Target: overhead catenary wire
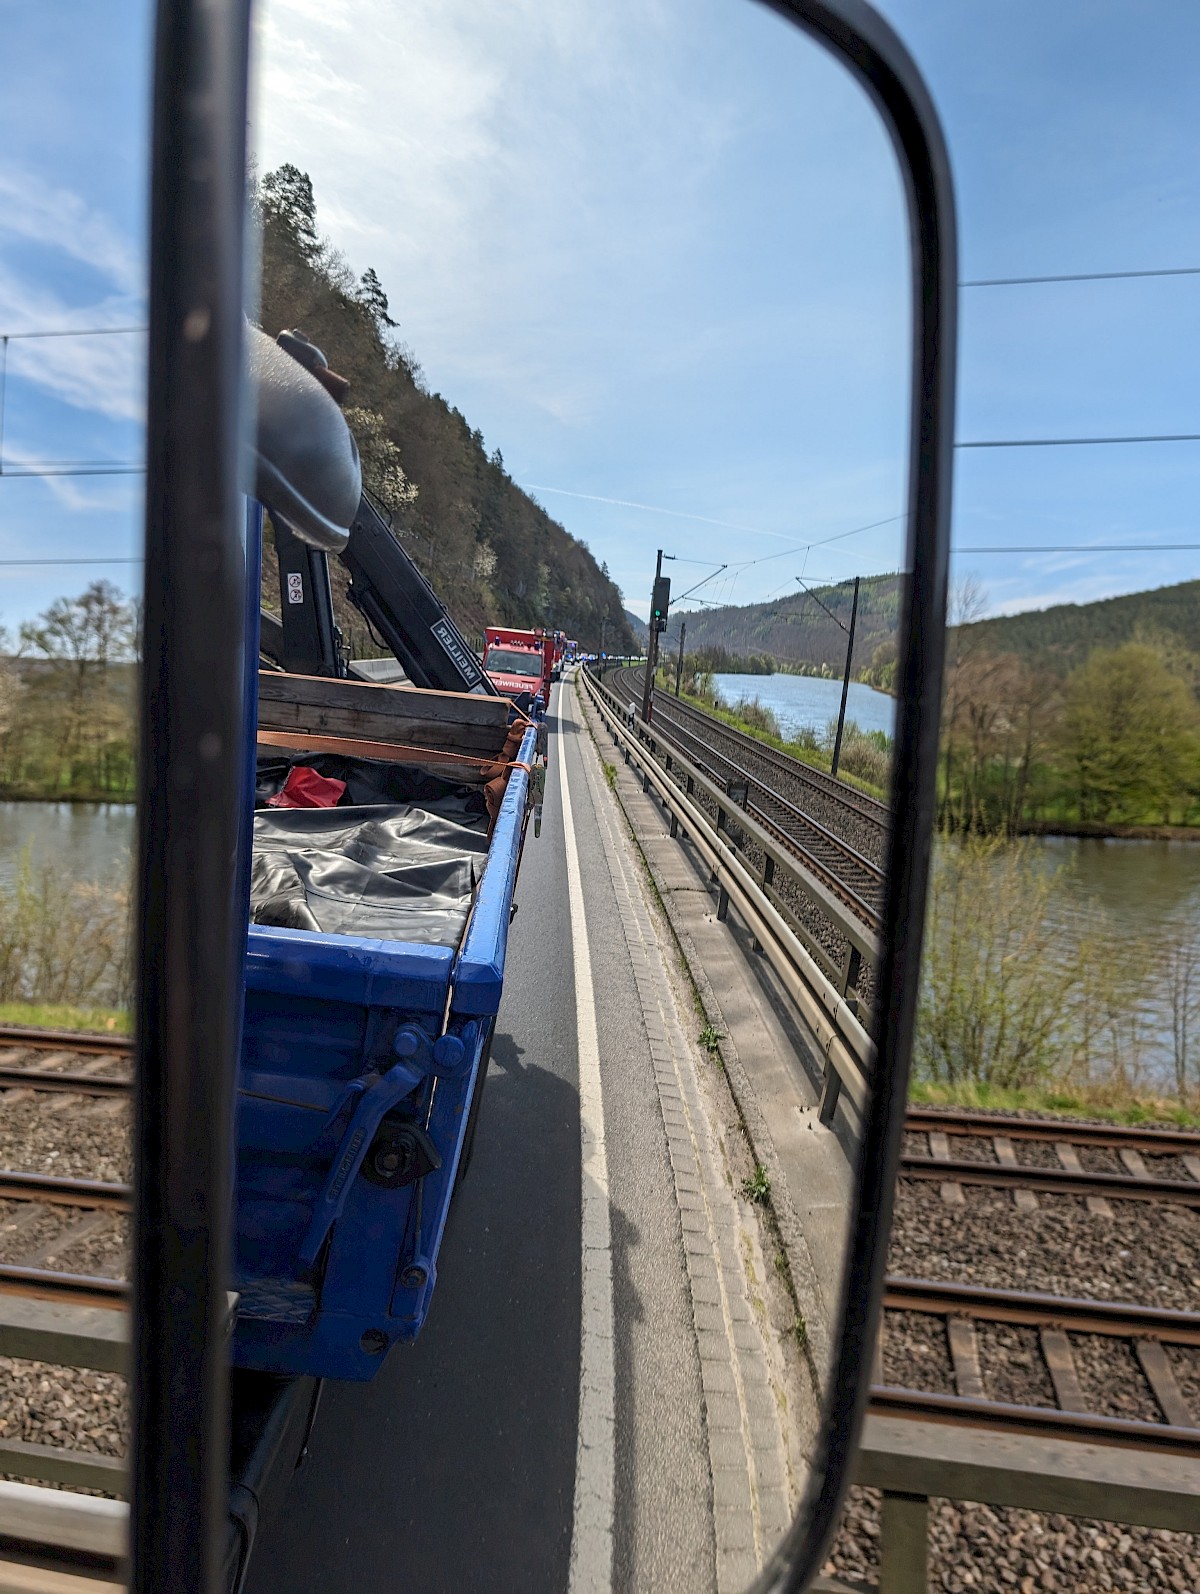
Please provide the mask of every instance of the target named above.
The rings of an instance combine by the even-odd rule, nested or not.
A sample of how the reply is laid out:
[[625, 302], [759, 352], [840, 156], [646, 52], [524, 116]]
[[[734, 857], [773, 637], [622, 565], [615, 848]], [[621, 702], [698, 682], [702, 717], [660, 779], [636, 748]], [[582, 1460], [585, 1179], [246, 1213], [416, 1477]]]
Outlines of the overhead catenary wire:
[[1091, 282], [1193, 276], [1200, 276], [1200, 267], [1169, 268], [1107, 272], [1039, 275], [1001, 278], [964, 280], [959, 283], [960, 288], [977, 288], [1045, 284]]
[[1013, 448], [1038, 447], [1092, 446], [1127, 444], [1150, 444], [1192, 442], [1200, 442], [1200, 433], [1192, 434], [1154, 434], [1144, 435], [985, 440], [955, 441], [955, 449]]

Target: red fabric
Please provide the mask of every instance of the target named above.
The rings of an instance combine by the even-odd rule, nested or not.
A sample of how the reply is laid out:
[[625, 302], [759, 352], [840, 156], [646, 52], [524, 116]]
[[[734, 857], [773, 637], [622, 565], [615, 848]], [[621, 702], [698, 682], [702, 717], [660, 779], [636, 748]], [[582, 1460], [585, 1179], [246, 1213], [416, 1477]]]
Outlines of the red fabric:
[[311, 767], [295, 766], [290, 770], [282, 789], [268, 800], [268, 806], [279, 808], [325, 808], [335, 806], [346, 789], [346, 783], [337, 779], [323, 777]]

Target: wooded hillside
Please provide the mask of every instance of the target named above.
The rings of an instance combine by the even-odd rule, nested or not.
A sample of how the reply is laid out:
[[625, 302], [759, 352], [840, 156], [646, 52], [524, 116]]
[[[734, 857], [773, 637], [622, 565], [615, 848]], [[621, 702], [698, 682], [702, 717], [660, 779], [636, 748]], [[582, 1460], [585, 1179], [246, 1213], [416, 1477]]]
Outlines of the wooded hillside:
[[[287, 164], [262, 179], [257, 196], [262, 225], [261, 325], [272, 337], [283, 328], [299, 328], [324, 351], [331, 367], [352, 382], [345, 412], [360, 445], [366, 484], [388, 508], [395, 529], [467, 636], [481, 637], [485, 623], [561, 628], [590, 650], [598, 650], [603, 618], [609, 651], [628, 651], [634, 646], [617, 588], [583, 542], [572, 536], [510, 478], [498, 448], [487, 454], [482, 434], [443, 395], [426, 390], [416, 359], [400, 343], [388, 299], [376, 273], [368, 268], [359, 279], [316, 230], [316, 208], [310, 178]], [[361, 617], [345, 603], [345, 579], [332, 561], [337, 615], [357, 656], [372, 652]]]
[[1160, 647], [1171, 643], [1190, 653], [1200, 653], [1200, 581], [1193, 581], [1085, 604], [1064, 604], [1037, 611], [978, 621], [958, 628], [971, 645], [992, 654], [1012, 654], [1037, 672], [1063, 677], [1086, 662], [1094, 648], [1114, 649], [1132, 641], [1146, 641]]
[[[686, 645], [689, 652], [721, 647], [736, 655], [769, 654], [783, 665], [840, 676], [845, 667], [846, 647], [853, 593], [853, 581], [796, 592], [767, 603], [711, 608], [682, 615], [687, 624]], [[881, 667], [894, 646], [901, 578], [893, 574], [865, 578], [861, 581], [852, 670], [856, 678]], [[678, 644], [680, 613], [672, 614], [663, 641], [664, 650]], [[880, 679], [877, 684], [890, 685], [890, 679]]]

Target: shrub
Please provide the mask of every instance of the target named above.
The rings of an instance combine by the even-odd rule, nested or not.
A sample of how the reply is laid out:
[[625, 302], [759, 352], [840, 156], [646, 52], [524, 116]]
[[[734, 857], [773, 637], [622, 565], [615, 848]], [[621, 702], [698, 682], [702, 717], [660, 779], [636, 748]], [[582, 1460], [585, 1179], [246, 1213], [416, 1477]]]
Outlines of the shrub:
[[79, 883], [51, 865], [35, 867], [28, 851], [21, 858], [16, 879], [10, 886], [0, 885], [0, 1002], [34, 1002], [54, 1004], [126, 1006], [130, 998], [130, 934], [128, 893], [94, 882]]

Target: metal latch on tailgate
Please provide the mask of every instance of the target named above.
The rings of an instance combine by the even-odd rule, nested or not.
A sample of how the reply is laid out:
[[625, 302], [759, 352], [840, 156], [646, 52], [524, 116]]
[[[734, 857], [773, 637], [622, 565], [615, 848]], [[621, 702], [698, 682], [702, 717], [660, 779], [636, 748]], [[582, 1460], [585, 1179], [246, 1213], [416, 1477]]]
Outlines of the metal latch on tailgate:
[[303, 1268], [311, 1270], [332, 1227], [342, 1213], [350, 1190], [385, 1116], [400, 1101], [422, 1083], [426, 1071], [405, 1062], [399, 1062], [363, 1091], [335, 1154], [328, 1178], [315, 1206], [308, 1230], [299, 1252], [299, 1262]]

